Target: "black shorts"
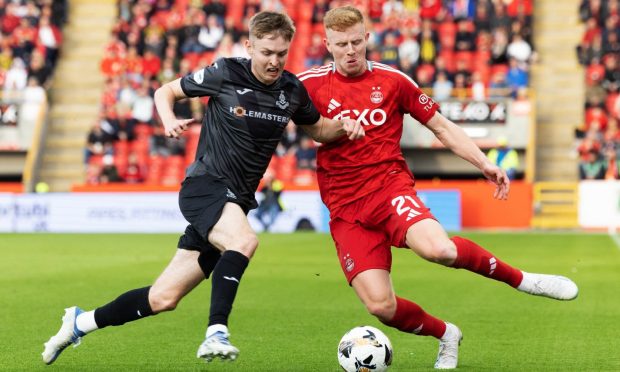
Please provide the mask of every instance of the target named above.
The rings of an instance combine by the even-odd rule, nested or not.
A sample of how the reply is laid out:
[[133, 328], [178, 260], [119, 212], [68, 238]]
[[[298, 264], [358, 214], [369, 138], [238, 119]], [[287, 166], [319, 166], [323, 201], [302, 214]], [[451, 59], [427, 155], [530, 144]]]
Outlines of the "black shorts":
[[236, 200], [228, 198], [228, 188], [222, 180], [207, 174], [200, 176], [186, 178], [183, 182], [179, 195], [179, 207], [184, 217], [189, 223], [184, 233], [179, 240], [177, 248], [201, 252], [198, 261], [206, 276], [211, 272], [221, 253], [218, 249], [208, 242], [207, 235], [220, 218], [225, 204]]

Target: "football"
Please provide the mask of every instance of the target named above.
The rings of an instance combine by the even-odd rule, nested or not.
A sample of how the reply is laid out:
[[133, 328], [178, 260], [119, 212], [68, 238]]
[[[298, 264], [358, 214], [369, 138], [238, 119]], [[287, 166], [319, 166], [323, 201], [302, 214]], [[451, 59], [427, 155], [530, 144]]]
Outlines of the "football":
[[341, 339], [338, 346], [338, 361], [343, 370], [349, 372], [366, 372], [375, 371], [377, 372], [386, 371], [392, 362], [393, 351], [391, 343], [387, 336], [377, 328], [370, 326], [360, 326], [352, 329], [345, 334]]

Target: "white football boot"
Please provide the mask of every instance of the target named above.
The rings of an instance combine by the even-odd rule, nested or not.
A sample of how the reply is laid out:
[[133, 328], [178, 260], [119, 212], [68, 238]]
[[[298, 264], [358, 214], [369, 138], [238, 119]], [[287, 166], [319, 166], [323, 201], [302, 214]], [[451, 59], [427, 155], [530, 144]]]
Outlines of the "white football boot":
[[43, 361], [48, 365], [53, 363], [64, 349], [73, 344], [76, 348], [80, 343], [82, 338], [85, 334], [76, 327], [76, 317], [84, 311], [76, 306], [75, 306], [65, 309], [65, 314], [62, 319], [63, 322], [61, 327], [57, 334], [51, 337], [44, 345], [44, 350], [42, 354]]
[[456, 325], [446, 322], [446, 330], [439, 342], [439, 350], [434, 367], [436, 369], [456, 369], [458, 362], [458, 354], [459, 346], [463, 337], [461, 331]]
[[197, 352], [197, 357], [205, 360], [209, 362], [218, 357], [224, 360], [234, 361], [238, 356], [239, 350], [231, 344], [228, 338], [230, 335], [226, 326], [218, 324], [208, 327], [206, 338], [200, 346]]
[[523, 280], [517, 289], [521, 291], [529, 294], [547, 297], [559, 300], [574, 300], [578, 295], [578, 287], [573, 281], [563, 276], [522, 272], [523, 274]]

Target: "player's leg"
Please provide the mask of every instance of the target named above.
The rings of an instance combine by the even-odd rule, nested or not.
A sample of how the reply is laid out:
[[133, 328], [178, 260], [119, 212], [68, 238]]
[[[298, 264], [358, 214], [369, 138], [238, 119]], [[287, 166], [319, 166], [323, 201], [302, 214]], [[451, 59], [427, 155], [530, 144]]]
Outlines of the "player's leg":
[[[460, 340], [460, 332], [456, 326], [449, 324], [427, 313], [417, 304], [395, 295], [389, 273], [391, 266], [391, 254], [390, 245], [383, 231], [379, 229], [366, 229], [356, 222], [350, 222], [335, 216], [330, 223], [330, 230], [335, 243], [338, 256], [344, 274], [369, 313], [373, 315], [385, 324], [405, 332], [421, 335], [431, 335], [441, 340], [441, 344], [446, 344], [448, 340], [450, 347], [441, 347], [443, 351], [438, 359], [437, 367], [456, 366], [458, 354], [458, 344]], [[364, 209], [369, 205], [361, 203], [360, 207]], [[360, 211], [352, 210], [353, 215]]]
[[458, 350], [462, 335], [460, 330], [455, 325], [443, 321], [425, 312], [419, 305], [406, 299], [398, 297], [394, 294], [393, 288], [388, 271], [377, 269], [371, 269], [358, 274], [351, 283], [357, 294], [366, 307], [369, 313], [375, 316], [383, 323], [404, 332], [427, 336], [433, 336], [439, 340], [439, 350], [435, 364], [435, 368], [442, 369], [449, 369], [456, 368], [458, 361]]
[[258, 245], [258, 240], [247, 219], [246, 215], [239, 205], [232, 203], [226, 203], [219, 219], [208, 234], [208, 241], [223, 252], [213, 271], [212, 278], [211, 306], [208, 326], [205, 340], [198, 349], [197, 356], [209, 361], [215, 357], [234, 360], [238, 356], [239, 350], [229, 343], [228, 320], [237, 291], [244, 272]]
[[182, 249], [178, 249], [171, 261], [152, 286], [132, 290], [124, 293], [109, 303], [91, 311], [86, 312], [76, 306], [67, 308], [63, 319], [63, 323], [59, 331], [46, 342], [44, 352], [42, 353], [43, 361], [47, 364], [53, 363], [62, 351], [71, 344], [79, 345], [82, 337], [95, 330], [111, 326], [117, 326], [153, 315], [163, 311], [169, 311], [174, 309], [180, 300], [204, 279], [204, 275], [197, 261], [199, 252]]
[[532, 294], [539, 295], [561, 300], [571, 300], [577, 297], [578, 291], [577, 286], [569, 279], [561, 276], [526, 273], [504, 262], [491, 253], [470, 240], [456, 236], [450, 239], [444, 229], [436, 220], [428, 218], [416, 222], [408, 228], [405, 239], [406, 245], [421, 257], [432, 262], [436, 262], [449, 267], [465, 269], [495, 280], [501, 281], [521, 291]]

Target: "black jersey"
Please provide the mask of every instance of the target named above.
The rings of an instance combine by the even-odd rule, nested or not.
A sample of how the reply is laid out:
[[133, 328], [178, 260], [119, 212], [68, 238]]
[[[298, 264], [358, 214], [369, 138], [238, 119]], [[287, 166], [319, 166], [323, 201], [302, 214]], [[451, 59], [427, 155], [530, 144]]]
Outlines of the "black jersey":
[[295, 75], [285, 71], [279, 79], [271, 85], [266, 85], [257, 80], [251, 72], [250, 60], [242, 58], [220, 58], [210, 66], [181, 78], [181, 87], [188, 97], [210, 96], [204, 117], [195, 161], [187, 168], [186, 175], [191, 177], [209, 174], [222, 179], [228, 186], [239, 203], [250, 209], [256, 207], [255, 192], [288, 122], [292, 119], [296, 124], [307, 125], [316, 123], [320, 119], [320, 114], [312, 103], [304, 86]]

